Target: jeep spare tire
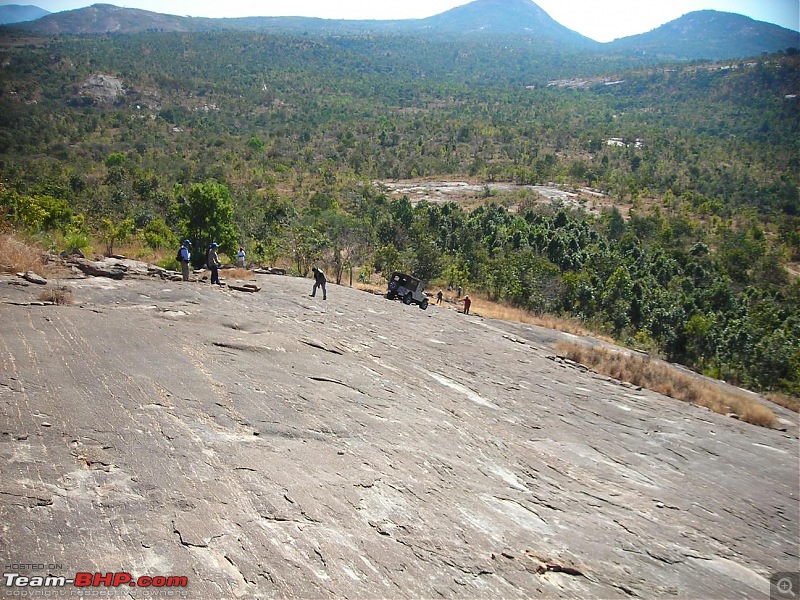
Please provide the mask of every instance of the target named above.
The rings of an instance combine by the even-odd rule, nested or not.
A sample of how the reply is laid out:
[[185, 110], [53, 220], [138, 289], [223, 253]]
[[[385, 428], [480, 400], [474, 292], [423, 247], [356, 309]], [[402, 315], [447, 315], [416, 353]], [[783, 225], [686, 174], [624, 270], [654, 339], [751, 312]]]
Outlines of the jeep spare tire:
[[395, 281], [391, 281], [388, 285], [388, 289], [392, 291], [396, 290], [398, 283]]

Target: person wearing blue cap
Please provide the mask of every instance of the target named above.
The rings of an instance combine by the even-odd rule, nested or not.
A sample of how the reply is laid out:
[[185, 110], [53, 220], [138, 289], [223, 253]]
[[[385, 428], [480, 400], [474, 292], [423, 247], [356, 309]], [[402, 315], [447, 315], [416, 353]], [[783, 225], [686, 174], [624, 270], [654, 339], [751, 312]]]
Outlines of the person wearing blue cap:
[[183, 281], [189, 281], [189, 267], [191, 256], [189, 249], [192, 243], [188, 240], [184, 240], [181, 247], [180, 251], [179, 251], [182, 270], [182, 277]]
[[210, 245], [207, 256], [207, 264], [211, 271], [211, 285], [215, 284], [220, 285], [218, 270], [221, 263], [220, 263], [217, 250], [218, 244], [215, 242]]

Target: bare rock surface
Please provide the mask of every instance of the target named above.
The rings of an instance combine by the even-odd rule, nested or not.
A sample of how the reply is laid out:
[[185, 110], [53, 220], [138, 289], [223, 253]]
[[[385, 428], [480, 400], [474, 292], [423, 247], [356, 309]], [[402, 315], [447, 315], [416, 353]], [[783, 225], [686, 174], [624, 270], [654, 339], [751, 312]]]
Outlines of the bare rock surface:
[[124, 93], [124, 88], [121, 80], [113, 76], [105, 74], [93, 74], [82, 83], [81, 88], [82, 92], [91, 96], [101, 102], [107, 103], [111, 103]]
[[[599, 215], [599, 211], [594, 205], [603, 204], [606, 197], [600, 192], [586, 188], [578, 190], [567, 189], [554, 185], [532, 185], [501, 183], [478, 183], [454, 180], [444, 181], [418, 180], [392, 180], [379, 182], [394, 198], [408, 197], [414, 206], [421, 201], [436, 204], [451, 202], [463, 203], [475, 198], [498, 193], [527, 192], [535, 194], [543, 204], [556, 203], [585, 210]], [[592, 200], [591, 206], [586, 206], [587, 200]]]
[[427, 311], [329, 283], [327, 301], [309, 297], [311, 280], [259, 274], [257, 294], [128, 274], [123, 280], [91, 277], [69, 281], [76, 303], [71, 306], [24, 306], [36, 290], [6, 284], [11, 277], [0, 277], [0, 552], [5, 564], [62, 564], [62, 575], [93, 571], [188, 577], [187, 594], [195, 598], [574, 598], [767, 598], [771, 573], [798, 570], [798, 451], [797, 416], [775, 409], [790, 426], [786, 432], [758, 427], [643, 390], [637, 391], [569, 363], [550, 360], [557, 332], [459, 314], [433, 305]]

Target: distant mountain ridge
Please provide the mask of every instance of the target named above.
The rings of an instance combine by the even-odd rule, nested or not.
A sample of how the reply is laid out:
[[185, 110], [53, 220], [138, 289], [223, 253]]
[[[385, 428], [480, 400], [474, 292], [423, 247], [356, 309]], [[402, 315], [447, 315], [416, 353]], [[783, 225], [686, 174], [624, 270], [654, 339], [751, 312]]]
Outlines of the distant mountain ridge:
[[[713, 59], [754, 56], [762, 53], [800, 47], [800, 33], [768, 23], [755, 20], [738, 14], [709, 10], [702, 10], [689, 13], [660, 27], [649, 32], [623, 38], [611, 42], [606, 45], [615, 50], [630, 51], [690, 59], [695, 57]], [[737, 53], [731, 56], [731, 44], [735, 45]]]
[[36, 6], [30, 5], [22, 5], [12, 4], [14, 5], [0, 6], [0, 25], [18, 23], [36, 20], [52, 13]]
[[536, 37], [547, 38], [557, 42], [588, 48], [599, 48], [601, 44], [562, 25], [550, 17], [547, 13], [531, 0], [475, 0], [474, 2], [451, 9], [445, 12], [419, 21], [420, 28], [451, 33], [516, 34], [524, 34]]
[[[54, 35], [82, 35], [154, 31], [167, 32], [197, 32], [237, 30], [319, 34], [384, 33], [400, 33], [430, 35], [447, 34], [498, 36], [524, 36], [568, 49], [646, 55], [665, 59], [727, 59], [740, 58], [800, 47], [800, 33], [772, 24], [758, 21], [738, 14], [707, 10], [692, 12], [649, 32], [615, 40], [608, 43], [599, 43], [561, 25], [531, 0], [477, 0], [424, 19], [390, 20], [335, 20], [306, 17], [277, 17], [209, 18], [175, 16], [137, 9], [122, 8], [108, 4], [96, 4], [85, 8], [54, 13], [23, 22], [15, 22], [14, 27], [41, 34]], [[38, 8], [13, 6], [0, 7], [0, 17], [13, 8]]]
[[18, 28], [42, 34], [57, 35], [63, 34], [72, 35], [119, 33], [136, 33], [150, 30], [183, 32], [212, 30], [218, 28], [214, 24], [215, 20], [162, 14], [138, 9], [121, 8], [111, 4], [95, 4], [89, 7], [49, 14], [37, 20], [15, 24]]

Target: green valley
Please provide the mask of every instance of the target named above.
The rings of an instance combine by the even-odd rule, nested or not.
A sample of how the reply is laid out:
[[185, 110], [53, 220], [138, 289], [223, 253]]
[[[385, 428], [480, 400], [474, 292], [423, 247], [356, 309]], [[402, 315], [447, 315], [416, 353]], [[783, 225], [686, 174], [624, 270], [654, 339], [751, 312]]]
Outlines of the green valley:
[[[368, 282], [399, 268], [436, 286], [453, 284], [525, 310], [576, 317], [626, 343], [749, 388], [800, 394], [800, 104], [800, 54], [795, 50], [726, 62], [665, 62], [608, 51], [587, 52], [521, 37], [401, 34], [314, 35], [241, 32], [155, 33], [49, 38], [16, 32], [0, 38], [0, 225], [58, 252], [90, 247], [102, 252], [116, 236], [136, 237], [147, 250], [172, 261], [179, 239], [191, 234], [201, 246], [217, 240], [230, 258], [241, 243], [259, 263], [283, 265], [302, 275], [320, 263], [340, 282], [347, 271]], [[382, 181], [463, 179], [485, 188], [468, 201], [429, 202], [391, 196]], [[596, 213], [556, 201], [542, 203], [531, 185], [601, 193], [603, 208]], [[515, 184], [499, 194], [489, 188], [492, 183]]]

